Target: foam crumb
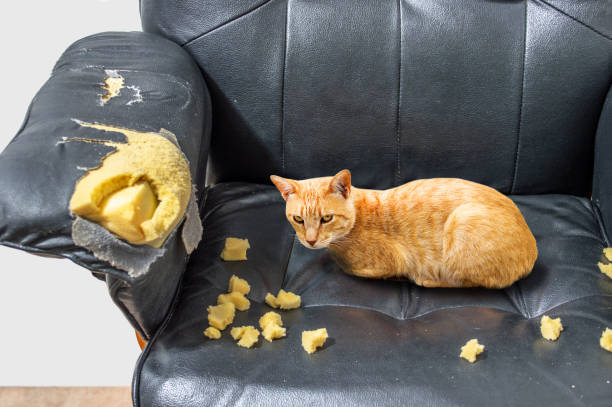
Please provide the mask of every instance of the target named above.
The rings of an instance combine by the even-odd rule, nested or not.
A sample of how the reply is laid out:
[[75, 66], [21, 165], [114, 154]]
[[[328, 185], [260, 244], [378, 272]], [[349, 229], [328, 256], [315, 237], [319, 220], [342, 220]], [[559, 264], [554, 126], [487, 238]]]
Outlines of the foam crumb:
[[544, 338], [549, 340], [554, 341], [558, 339], [563, 328], [560, 318], [552, 319], [544, 314], [541, 319], [541, 333]]
[[322, 347], [328, 337], [328, 334], [326, 328], [320, 328], [320, 329], [309, 331], [302, 331], [302, 346], [307, 353], [311, 354], [315, 352], [317, 348]]
[[210, 326], [204, 331], [204, 335], [209, 338], [212, 339], [217, 339], [221, 338], [221, 333], [217, 328]]
[[473, 363], [476, 361], [477, 355], [481, 354], [484, 351], [485, 347], [484, 345], [478, 343], [478, 340], [475, 338], [468, 341], [465, 345], [461, 347], [460, 357], [463, 358], [471, 363]]

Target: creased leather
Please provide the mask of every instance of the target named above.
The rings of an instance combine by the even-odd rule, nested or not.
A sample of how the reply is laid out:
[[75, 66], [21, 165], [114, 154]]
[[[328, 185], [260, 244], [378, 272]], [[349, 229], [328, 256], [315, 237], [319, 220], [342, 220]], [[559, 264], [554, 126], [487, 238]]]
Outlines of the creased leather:
[[[166, 313], [186, 263], [186, 254], [179, 234], [174, 234], [164, 247], [165, 254], [153, 263], [148, 274], [135, 278], [98, 259], [85, 249], [74, 245], [71, 235], [73, 219], [67, 206], [76, 182], [88, 169], [98, 167], [102, 159], [114, 149], [103, 144], [70, 141], [75, 138], [126, 141], [124, 135], [80, 127], [73, 119], [106, 124], [146, 131], [159, 131], [163, 128], [172, 131], [189, 162], [193, 182], [203, 184], [198, 189], [203, 191], [210, 125], [210, 100], [199, 69], [189, 55], [175, 44], [161, 37], [146, 33], [114, 33], [93, 35], [75, 42], [64, 53], [56, 64], [51, 76], [34, 98], [23, 127], [0, 156], [0, 243], [31, 252], [66, 257], [99, 275], [104, 272], [112, 295], [135, 328], [147, 338], [151, 336]], [[100, 96], [105, 92], [102, 87], [110, 69], [126, 79], [120, 94], [101, 105]]]
[[[532, 274], [505, 290], [467, 289], [427, 289], [405, 282], [363, 279], [343, 273], [325, 250], [308, 250], [300, 244], [284, 215], [285, 203], [275, 187], [241, 183], [224, 183], [209, 187], [203, 212], [205, 240], [191, 257], [171, 319], [149, 346], [141, 364], [137, 392], [139, 406], [256, 405], [279, 405], [292, 402], [302, 405], [542, 405], [546, 403], [602, 405], [609, 401], [610, 389], [602, 384], [612, 365], [612, 355], [597, 346], [603, 328], [612, 325], [612, 281], [597, 269], [596, 263], [605, 244], [589, 200], [567, 195], [510, 196], [521, 210], [538, 243], [539, 256]], [[209, 340], [201, 333], [208, 325], [205, 309], [225, 291], [233, 273], [251, 283], [251, 309], [237, 313], [233, 326], [256, 325], [259, 317], [272, 309], [263, 303], [266, 293], [286, 289], [302, 296], [302, 308], [281, 312], [288, 337], [270, 343], [261, 339], [255, 349], [238, 348], [226, 330], [220, 340]], [[247, 262], [224, 262], [219, 256], [227, 236], [250, 239]], [[301, 331], [326, 327], [330, 336], [323, 349], [310, 356], [300, 347]], [[539, 335], [539, 318], [544, 314], [561, 318], [566, 328], [558, 342], [548, 342]], [[487, 347], [484, 356], [473, 366], [458, 357], [461, 346], [474, 336]]]

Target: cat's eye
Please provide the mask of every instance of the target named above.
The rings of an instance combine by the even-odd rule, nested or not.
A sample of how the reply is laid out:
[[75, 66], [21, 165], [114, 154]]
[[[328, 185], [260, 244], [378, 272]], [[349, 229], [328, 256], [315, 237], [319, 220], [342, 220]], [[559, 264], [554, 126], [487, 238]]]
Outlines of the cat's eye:
[[301, 224], [305, 222], [304, 221], [302, 217], [295, 215], [294, 217], [293, 215], [293, 220], [296, 222]]
[[332, 220], [333, 216], [334, 215], [326, 215], [321, 218], [321, 223], [326, 223]]

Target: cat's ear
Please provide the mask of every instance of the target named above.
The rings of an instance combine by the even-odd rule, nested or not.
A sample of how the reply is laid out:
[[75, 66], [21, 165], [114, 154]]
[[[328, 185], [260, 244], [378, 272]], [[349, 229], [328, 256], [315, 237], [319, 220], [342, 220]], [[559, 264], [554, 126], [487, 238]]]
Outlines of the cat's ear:
[[344, 169], [335, 175], [332, 179], [329, 186], [329, 191], [333, 193], [338, 193], [342, 195], [345, 199], [349, 196], [351, 188], [351, 174], [348, 169]]
[[284, 178], [274, 175], [270, 175], [270, 179], [278, 189], [285, 200], [287, 200], [290, 194], [296, 193], [297, 189], [296, 181], [289, 179]]

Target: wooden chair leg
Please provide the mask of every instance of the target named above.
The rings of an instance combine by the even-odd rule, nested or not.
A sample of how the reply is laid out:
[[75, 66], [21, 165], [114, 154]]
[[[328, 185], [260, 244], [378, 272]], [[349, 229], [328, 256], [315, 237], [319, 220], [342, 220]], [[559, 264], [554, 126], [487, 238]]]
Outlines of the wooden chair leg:
[[135, 332], [139, 346], [140, 346], [141, 350], [143, 350], [147, 343], [136, 330]]

